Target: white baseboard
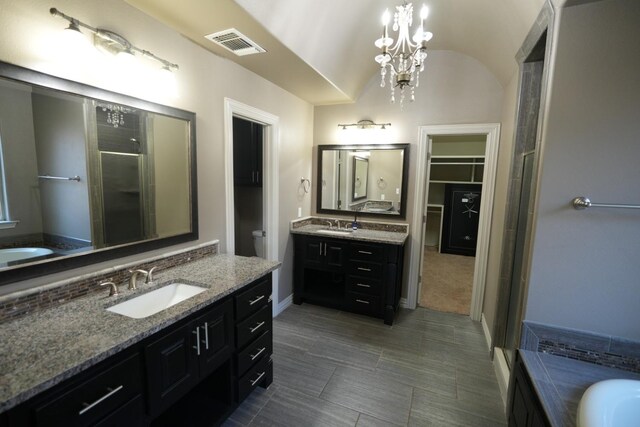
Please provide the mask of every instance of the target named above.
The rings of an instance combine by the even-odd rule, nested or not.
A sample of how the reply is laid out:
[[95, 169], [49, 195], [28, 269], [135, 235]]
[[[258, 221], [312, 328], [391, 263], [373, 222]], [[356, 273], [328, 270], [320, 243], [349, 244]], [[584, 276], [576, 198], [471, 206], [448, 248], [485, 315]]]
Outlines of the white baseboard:
[[504, 406], [506, 412], [506, 408], [508, 396], [508, 387], [510, 376], [510, 372], [502, 349], [496, 347], [494, 351], [493, 363], [494, 369], [499, 387]]
[[408, 306], [408, 302], [407, 298], [400, 298], [400, 299], [399, 303], [400, 307], [405, 308], [409, 308]]
[[484, 313], [481, 314], [481, 319], [480, 319], [485, 338], [489, 351], [491, 351], [492, 345], [492, 339], [490, 331], [485, 318]]
[[291, 294], [288, 296], [283, 300], [279, 303], [277, 305], [275, 308], [275, 313], [273, 313], [273, 317], [277, 316], [288, 307], [292, 304], [293, 294]]

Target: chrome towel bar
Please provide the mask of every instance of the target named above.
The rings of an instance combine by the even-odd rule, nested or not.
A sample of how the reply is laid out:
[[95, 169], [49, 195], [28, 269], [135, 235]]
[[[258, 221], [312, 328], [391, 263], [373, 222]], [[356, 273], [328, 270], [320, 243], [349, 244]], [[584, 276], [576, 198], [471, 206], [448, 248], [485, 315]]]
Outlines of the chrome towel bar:
[[41, 179], [58, 180], [62, 180], [75, 181], [80, 182], [81, 178], [77, 175], [73, 177], [61, 177], [46, 175], [41, 175], [37, 177]]
[[572, 200], [572, 204], [574, 208], [578, 210], [582, 210], [591, 207], [617, 208], [640, 209], [640, 205], [622, 204], [611, 204], [595, 203], [591, 202], [589, 198], [581, 196], [582, 197], [576, 197]]

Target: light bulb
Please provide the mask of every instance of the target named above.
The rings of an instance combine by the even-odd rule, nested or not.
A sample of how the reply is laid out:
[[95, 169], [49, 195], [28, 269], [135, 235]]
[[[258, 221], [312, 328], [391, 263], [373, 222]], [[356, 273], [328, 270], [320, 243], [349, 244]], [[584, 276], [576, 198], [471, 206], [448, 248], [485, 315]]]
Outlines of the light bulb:
[[386, 9], [382, 16], [382, 24], [386, 26], [390, 21], [390, 13], [388, 9]]
[[423, 5], [423, 6], [420, 13], [420, 18], [423, 20], [427, 18], [429, 14], [429, 8], [425, 5]]

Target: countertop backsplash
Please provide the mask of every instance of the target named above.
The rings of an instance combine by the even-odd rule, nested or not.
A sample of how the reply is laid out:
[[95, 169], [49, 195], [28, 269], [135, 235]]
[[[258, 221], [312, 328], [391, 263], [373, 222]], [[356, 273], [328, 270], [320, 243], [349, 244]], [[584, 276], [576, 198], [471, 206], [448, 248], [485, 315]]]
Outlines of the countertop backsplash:
[[120, 286], [127, 282], [130, 275], [129, 270], [142, 269], [147, 271], [155, 266], [154, 274], [172, 267], [189, 262], [195, 261], [218, 253], [218, 241], [216, 240], [192, 247], [152, 257], [146, 260], [117, 265], [98, 271], [74, 278], [0, 296], [0, 324], [41, 310], [57, 306], [97, 292], [107, 292], [104, 288], [98, 286], [100, 282], [111, 281]]

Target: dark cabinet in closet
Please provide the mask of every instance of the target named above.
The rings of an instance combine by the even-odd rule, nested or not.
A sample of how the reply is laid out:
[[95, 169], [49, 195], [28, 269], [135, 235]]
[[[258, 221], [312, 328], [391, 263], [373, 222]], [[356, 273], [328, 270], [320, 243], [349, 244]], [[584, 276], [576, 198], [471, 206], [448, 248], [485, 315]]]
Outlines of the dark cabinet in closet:
[[240, 186], [245, 186], [262, 187], [262, 182], [263, 170], [262, 166], [263, 158], [263, 126], [259, 124], [237, 117], [233, 117], [233, 156], [234, 178], [234, 184]]
[[445, 184], [445, 196], [443, 226], [441, 246], [441, 252], [454, 254], [475, 256], [477, 243], [482, 186], [478, 184]]

